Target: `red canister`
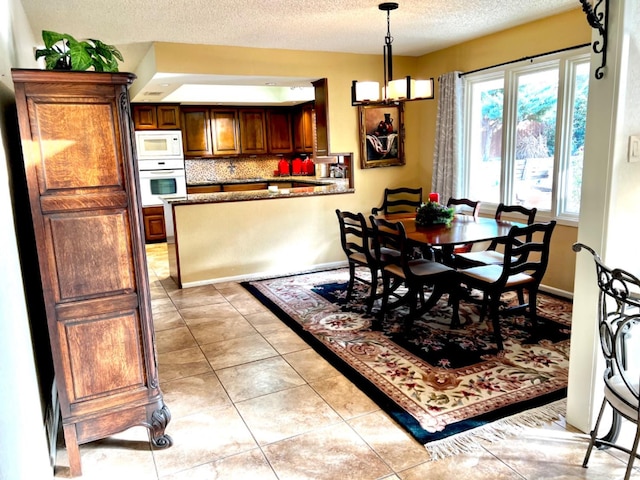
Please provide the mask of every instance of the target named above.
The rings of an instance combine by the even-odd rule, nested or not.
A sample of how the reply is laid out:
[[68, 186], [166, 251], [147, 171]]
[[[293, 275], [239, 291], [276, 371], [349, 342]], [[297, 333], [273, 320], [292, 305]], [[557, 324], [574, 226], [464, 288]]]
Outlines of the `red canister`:
[[300, 175], [302, 172], [302, 160], [299, 158], [295, 158], [292, 162], [292, 174], [295, 175]]
[[279, 161], [278, 168], [279, 172], [281, 176], [288, 175], [290, 174], [289, 166], [289, 162], [287, 160], [283, 159]]

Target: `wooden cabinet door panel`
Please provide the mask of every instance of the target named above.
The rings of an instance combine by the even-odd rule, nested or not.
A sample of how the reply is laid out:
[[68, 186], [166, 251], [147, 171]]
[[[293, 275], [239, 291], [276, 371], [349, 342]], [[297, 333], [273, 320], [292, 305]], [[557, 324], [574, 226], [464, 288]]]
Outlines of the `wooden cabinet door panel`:
[[211, 116], [211, 128], [213, 139], [213, 155], [236, 155], [240, 153], [239, 135], [238, 128], [238, 113], [236, 109], [213, 109], [210, 114]]
[[157, 129], [157, 116], [156, 118], [157, 111], [155, 106], [151, 105], [133, 105], [133, 112], [134, 128], [137, 130], [144, 130]]
[[183, 148], [185, 156], [197, 157], [214, 155], [211, 140], [211, 131], [209, 110], [206, 108], [182, 108], [181, 112], [183, 141]]
[[287, 110], [267, 110], [267, 126], [269, 147], [268, 151], [274, 154], [291, 153], [293, 150], [293, 144], [291, 118], [291, 113]]
[[246, 154], [267, 154], [267, 146], [265, 124], [265, 113], [264, 109], [239, 109], [241, 147], [241, 153]]
[[157, 105], [157, 123], [158, 129], [180, 129], [180, 113], [179, 106], [175, 105]]
[[296, 152], [307, 153], [313, 152], [314, 137], [313, 114], [313, 107], [309, 105], [305, 105], [294, 113], [294, 148]]

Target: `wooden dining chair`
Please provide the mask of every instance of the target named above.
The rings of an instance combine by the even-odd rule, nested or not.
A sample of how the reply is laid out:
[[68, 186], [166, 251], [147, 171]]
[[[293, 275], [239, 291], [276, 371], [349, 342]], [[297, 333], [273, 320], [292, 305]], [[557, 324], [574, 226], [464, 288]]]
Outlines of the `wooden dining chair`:
[[371, 213], [374, 215], [381, 213], [387, 214], [392, 213], [413, 213], [422, 204], [422, 187], [417, 188], [402, 187], [398, 188], [385, 188], [383, 202], [381, 206], [372, 208]]
[[465, 198], [458, 198], [450, 197], [447, 202], [447, 206], [455, 208], [455, 214], [462, 215], [469, 215], [476, 218], [478, 217], [481, 201], [475, 201]]
[[[504, 350], [499, 321], [500, 316], [508, 313], [527, 312], [534, 331], [537, 324], [537, 293], [548, 264], [551, 236], [556, 224], [555, 220], [547, 223], [536, 223], [522, 227], [512, 226], [504, 245], [504, 261], [502, 265], [485, 265], [457, 270], [458, 282], [468, 287], [482, 291], [485, 299], [482, 305], [488, 305], [490, 317], [493, 325], [494, 335], [498, 350]], [[509, 291], [522, 291], [527, 290], [527, 303], [521, 302], [517, 307], [500, 309], [500, 302], [502, 294]], [[454, 308], [454, 319], [458, 317], [459, 300], [460, 290], [456, 288], [452, 301]]]
[[[370, 220], [373, 232], [374, 255], [381, 266], [383, 286], [382, 301], [379, 317], [382, 322], [388, 311], [406, 303], [409, 305], [409, 314], [403, 319], [406, 332], [410, 329], [416, 317], [434, 306], [425, 296], [425, 287], [433, 287], [430, 298], [439, 299], [443, 292], [447, 292], [451, 290], [454, 280], [455, 270], [439, 262], [413, 257], [413, 245], [408, 241], [404, 225], [399, 222], [391, 222], [371, 215]], [[407, 290], [406, 296], [390, 304], [389, 299], [392, 292], [397, 289], [399, 284], [404, 284]], [[384, 256], [384, 248], [389, 248], [400, 251], [400, 256]]]
[[[499, 245], [504, 243], [499, 239], [494, 239], [485, 250], [462, 252], [457, 252], [455, 256], [455, 260], [454, 264], [458, 267], [463, 268], [474, 266], [489, 264], [503, 264], [503, 253], [497, 249]], [[500, 203], [497, 208], [495, 214], [495, 219], [499, 222], [502, 218], [502, 214], [506, 213], [516, 217], [519, 222], [529, 225], [534, 223], [537, 212], [537, 208], [529, 208], [519, 205], [507, 205]]]
[[[638, 355], [638, 337], [640, 333], [640, 299], [637, 294], [640, 289], [640, 279], [627, 271], [617, 268], [613, 269], [606, 266], [596, 252], [587, 245], [577, 243], [572, 246], [575, 253], [584, 249], [592, 255], [596, 266], [596, 279], [599, 287], [598, 304], [598, 327], [601, 349], [605, 361], [604, 376], [604, 396], [594, 428], [590, 433], [590, 440], [582, 465], [586, 469], [594, 445], [599, 449], [611, 447], [626, 453], [629, 457], [624, 479], [628, 480], [631, 476], [640, 441], [640, 392], [639, 387], [640, 369], [637, 361]], [[635, 425], [635, 434], [631, 449], [622, 441], [617, 440], [623, 418]], [[612, 428], [607, 435], [598, 438], [599, 428], [608, 405], [614, 415], [611, 421]]]
[[[349, 271], [349, 281], [346, 296], [347, 303], [352, 296], [356, 280], [357, 281], [369, 286], [369, 293], [367, 303], [367, 313], [370, 313], [376, 298], [378, 283], [380, 269], [373, 255], [371, 241], [369, 234], [369, 229], [366, 223], [366, 219], [362, 213], [353, 213], [336, 209], [336, 213], [339, 223], [341, 244], [347, 258]], [[368, 271], [370, 276], [366, 277], [358, 273], [358, 268], [364, 268]]]

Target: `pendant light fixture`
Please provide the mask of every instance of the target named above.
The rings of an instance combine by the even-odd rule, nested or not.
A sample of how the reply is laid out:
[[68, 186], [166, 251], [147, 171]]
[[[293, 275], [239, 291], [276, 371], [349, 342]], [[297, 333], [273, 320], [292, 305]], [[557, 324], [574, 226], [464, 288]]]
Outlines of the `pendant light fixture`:
[[363, 105], [396, 103], [417, 100], [434, 99], [434, 82], [433, 78], [426, 80], [415, 80], [408, 76], [404, 78], [393, 80], [392, 47], [393, 38], [390, 33], [390, 12], [398, 8], [398, 2], [385, 2], [378, 5], [379, 10], [387, 11], [387, 33], [383, 50], [383, 60], [384, 82], [381, 90], [379, 83], [374, 81], [352, 82], [351, 93], [353, 106]]

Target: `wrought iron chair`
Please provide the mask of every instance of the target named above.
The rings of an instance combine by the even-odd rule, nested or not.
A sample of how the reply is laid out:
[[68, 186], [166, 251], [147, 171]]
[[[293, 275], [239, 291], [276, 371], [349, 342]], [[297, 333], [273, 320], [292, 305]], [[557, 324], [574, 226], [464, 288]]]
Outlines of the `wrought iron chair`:
[[[378, 281], [379, 269], [372, 252], [371, 247], [371, 241], [369, 236], [365, 216], [361, 213], [354, 213], [337, 209], [335, 210], [339, 221], [341, 244], [347, 258], [349, 270], [349, 280], [346, 298], [347, 302], [351, 297], [356, 281], [368, 285], [370, 289], [367, 304], [367, 312], [370, 313], [376, 298]], [[357, 269], [360, 267], [366, 268], [370, 274], [370, 278], [359, 275]]]
[[410, 213], [415, 212], [422, 202], [422, 187], [417, 188], [401, 187], [399, 188], [385, 188], [383, 202], [381, 206], [372, 208], [371, 213], [374, 215], [381, 213], [387, 214], [392, 213]]
[[[604, 384], [604, 397], [594, 429], [590, 433], [590, 441], [582, 466], [587, 467], [593, 447], [602, 448], [613, 447], [628, 454], [629, 458], [625, 475], [625, 480], [630, 478], [640, 439], [640, 393], [639, 389], [640, 369], [637, 361], [640, 331], [640, 279], [625, 270], [607, 267], [596, 252], [588, 246], [581, 243], [574, 243], [573, 250], [579, 253], [583, 248], [592, 254], [596, 267], [596, 276], [599, 288], [598, 309], [598, 321], [601, 349], [605, 359]], [[635, 424], [636, 430], [631, 450], [616, 442], [621, 424], [621, 417]], [[598, 438], [598, 432], [607, 404], [614, 410], [611, 431], [605, 436]]]
[[[410, 310], [404, 321], [406, 330], [410, 329], [414, 319], [421, 313], [435, 306], [428, 301], [439, 298], [443, 292], [451, 291], [455, 270], [439, 262], [413, 257], [413, 247], [408, 240], [404, 226], [399, 222], [391, 222], [372, 216], [370, 218], [373, 231], [374, 254], [381, 267], [383, 284], [382, 301], [379, 317], [382, 321], [387, 311], [407, 303]], [[403, 282], [407, 290], [407, 295], [389, 305], [389, 298], [394, 290]], [[399, 256], [384, 256], [384, 248], [390, 248], [401, 251]], [[425, 299], [424, 288], [431, 285], [433, 289], [429, 299]]]
[[[556, 224], [555, 220], [547, 223], [538, 223], [522, 227], [513, 226], [505, 242], [504, 261], [502, 265], [483, 265], [457, 271], [459, 283], [483, 292], [485, 300], [482, 305], [488, 305], [493, 326], [494, 335], [498, 350], [503, 350], [503, 343], [500, 328], [499, 317], [507, 313], [514, 313], [527, 310], [533, 330], [537, 325], [537, 293], [548, 264], [551, 236]], [[528, 303], [521, 302], [517, 307], [512, 308], [500, 309], [500, 299], [504, 292], [526, 290], [528, 294]], [[460, 291], [456, 290], [452, 301], [454, 308], [454, 322], [458, 318], [459, 296]]]

